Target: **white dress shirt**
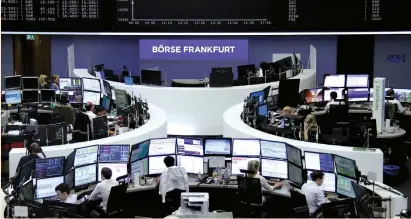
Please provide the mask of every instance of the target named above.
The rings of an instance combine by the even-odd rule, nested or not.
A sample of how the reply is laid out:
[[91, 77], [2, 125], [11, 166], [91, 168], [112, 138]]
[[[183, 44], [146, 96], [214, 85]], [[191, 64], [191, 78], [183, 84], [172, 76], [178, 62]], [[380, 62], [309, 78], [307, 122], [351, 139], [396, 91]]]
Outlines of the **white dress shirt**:
[[345, 102], [341, 101], [335, 101], [333, 98], [331, 101], [326, 104], [325, 108], [325, 112], [329, 112], [331, 104], [332, 105], [345, 105]]
[[85, 113], [89, 118], [90, 121], [91, 135], [92, 136], [94, 132], [93, 129], [93, 119], [97, 117], [97, 116], [94, 112], [90, 111], [86, 111]]
[[76, 194], [72, 194], [68, 196], [64, 202], [64, 203], [75, 204], [79, 204], [79, 201], [77, 200], [77, 196]]
[[162, 202], [165, 203], [165, 198], [167, 193], [176, 189], [183, 190], [184, 190], [189, 193], [188, 176], [186, 171], [183, 167], [174, 166], [167, 168], [161, 175], [159, 189], [159, 193], [162, 197]]
[[262, 188], [263, 189], [267, 191], [273, 191], [274, 189], [274, 187], [268, 184], [267, 180], [262, 176], [258, 173], [254, 176], [254, 178], [258, 178], [260, 179], [260, 183]]
[[97, 184], [97, 185], [92, 193], [89, 198], [91, 200], [95, 200], [101, 198], [102, 200], [101, 206], [102, 206], [105, 211], [107, 207], [107, 204], [110, 193], [112, 187], [115, 186], [119, 185], [117, 181], [113, 179], [107, 179]]
[[258, 77], [264, 77], [263, 71], [264, 70], [260, 68], [257, 72], [256, 75]]
[[310, 214], [315, 212], [319, 207], [322, 204], [327, 202], [327, 199], [326, 199], [323, 191], [320, 186], [319, 186], [313, 181], [312, 181], [305, 183], [302, 187], [301, 192], [305, 195]]
[[392, 103], [397, 105], [398, 111], [401, 115], [404, 111], [404, 109], [400, 101], [396, 99], [392, 100], [388, 100], [389, 103]]

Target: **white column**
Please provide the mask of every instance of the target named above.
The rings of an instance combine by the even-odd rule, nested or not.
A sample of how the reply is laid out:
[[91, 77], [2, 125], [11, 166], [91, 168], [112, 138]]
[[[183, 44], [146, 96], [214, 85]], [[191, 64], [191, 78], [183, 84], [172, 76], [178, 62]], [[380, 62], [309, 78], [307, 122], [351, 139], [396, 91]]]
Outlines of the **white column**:
[[374, 78], [373, 95], [373, 118], [376, 119], [377, 128], [377, 132], [381, 134], [384, 129], [384, 125], [385, 109], [385, 78]]

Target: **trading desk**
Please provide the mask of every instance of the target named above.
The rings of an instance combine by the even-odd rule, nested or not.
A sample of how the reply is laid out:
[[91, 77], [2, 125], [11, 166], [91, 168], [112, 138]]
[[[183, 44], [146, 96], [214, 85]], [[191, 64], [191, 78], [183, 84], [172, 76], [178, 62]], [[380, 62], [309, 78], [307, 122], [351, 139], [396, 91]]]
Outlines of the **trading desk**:
[[203, 79], [172, 79], [172, 87], [206, 87], [206, 86], [209, 82], [209, 80]]

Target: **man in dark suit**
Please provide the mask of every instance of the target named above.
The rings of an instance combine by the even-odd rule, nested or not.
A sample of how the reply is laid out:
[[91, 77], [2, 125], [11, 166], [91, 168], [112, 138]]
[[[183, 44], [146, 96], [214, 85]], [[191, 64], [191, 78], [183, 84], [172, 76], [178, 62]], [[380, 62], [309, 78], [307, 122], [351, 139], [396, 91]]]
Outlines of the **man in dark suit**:
[[30, 146], [29, 150], [30, 154], [22, 157], [19, 161], [19, 162], [16, 169], [16, 173], [18, 173], [17, 171], [25, 164], [29, 162], [38, 158], [41, 158], [37, 155], [43, 151], [38, 143], [32, 143]]

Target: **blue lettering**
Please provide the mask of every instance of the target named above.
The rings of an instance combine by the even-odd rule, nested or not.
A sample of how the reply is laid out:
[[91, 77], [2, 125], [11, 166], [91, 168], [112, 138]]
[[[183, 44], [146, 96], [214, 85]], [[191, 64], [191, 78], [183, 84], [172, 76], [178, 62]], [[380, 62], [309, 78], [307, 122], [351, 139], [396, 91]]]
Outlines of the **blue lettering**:
[[20, 96], [17, 94], [10, 94], [6, 95], [6, 98], [17, 98]]
[[387, 59], [389, 63], [390, 62], [396, 62], [394, 63], [401, 62], [406, 62], [406, 56], [404, 53], [403, 55], [397, 54], [391, 54], [393, 55], [389, 55]]

